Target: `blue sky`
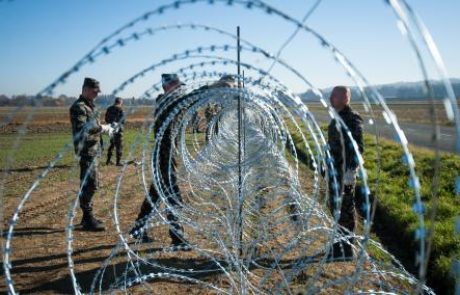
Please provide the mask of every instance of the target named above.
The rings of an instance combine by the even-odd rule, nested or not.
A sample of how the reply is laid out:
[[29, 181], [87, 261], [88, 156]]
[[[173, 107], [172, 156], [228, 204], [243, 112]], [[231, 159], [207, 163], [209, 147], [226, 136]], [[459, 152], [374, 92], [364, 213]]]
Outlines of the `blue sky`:
[[[69, 68], [105, 37], [128, 22], [161, 5], [173, 2], [169, 0], [97, 0], [64, 1], [60, 0], [2, 0], [0, 4], [0, 35], [2, 41], [0, 47], [0, 94], [34, 94], [41, 90]], [[308, 19], [307, 24], [323, 35], [341, 50], [373, 84], [421, 80], [421, 72], [413, 51], [407, 41], [398, 30], [393, 12], [382, 0], [323, 0], [313, 15]], [[201, 46], [234, 44], [233, 40], [213, 33], [196, 30], [171, 30], [128, 44], [84, 67], [55, 90], [55, 94], [78, 95], [84, 76], [92, 76], [101, 81], [103, 92], [110, 93], [114, 88], [137, 72], [154, 63], [178, 53]], [[296, 27], [277, 17], [257, 10], [249, 10], [237, 5], [216, 4], [212, 5], [201, 3], [182, 7], [152, 18], [126, 31], [122, 36], [128, 36], [134, 32], [165, 25], [181, 23], [193, 23], [209, 25], [231, 32], [240, 24], [243, 38], [271, 52], [275, 52]], [[408, 1], [421, 17], [431, 32], [439, 48], [451, 77], [460, 77], [460, 19], [458, 15], [460, 0], [413, 0]], [[337, 84], [353, 84], [342, 68], [336, 63], [329, 51], [325, 50], [311, 35], [301, 32], [283, 52], [282, 58], [300, 72], [316, 86], [321, 88]], [[161, 72], [173, 71], [199, 60], [174, 62], [144, 77], [124, 90], [121, 95], [127, 97], [140, 95], [153, 84], [159, 81]], [[315, 0], [267, 0], [267, 3], [300, 20]], [[299, 79], [278, 65], [272, 74], [297, 93], [307, 88]], [[270, 62], [263, 57], [249, 52], [242, 52], [243, 61], [263, 69], [269, 68]], [[428, 67], [432, 78], [438, 78], [434, 65], [429, 62]], [[234, 67], [215, 67], [219, 71], [235, 71]], [[218, 55], [234, 58], [235, 52], [225, 53], [217, 52]], [[215, 68], [208, 67], [209, 72]]]

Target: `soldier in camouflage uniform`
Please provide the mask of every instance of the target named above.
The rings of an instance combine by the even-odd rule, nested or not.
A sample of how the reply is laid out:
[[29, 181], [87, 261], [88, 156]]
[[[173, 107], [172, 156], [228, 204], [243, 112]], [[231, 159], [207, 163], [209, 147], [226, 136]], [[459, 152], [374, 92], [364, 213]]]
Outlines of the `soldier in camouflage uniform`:
[[[206, 123], [208, 127], [209, 125], [209, 124], [214, 117], [218, 114], [218, 105], [214, 103], [210, 104], [208, 104], [206, 108], [204, 114], [205, 112]], [[207, 144], [208, 143], [211, 137], [211, 132], [210, 128], [206, 128], [206, 134], [205, 139]], [[214, 127], [214, 134], [218, 134], [218, 125], [217, 123]]]
[[[171, 207], [179, 208], [182, 204], [182, 200], [177, 183], [176, 172], [176, 162], [173, 154], [173, 144], [172, 133], [183, 112], [181, 112], [170, 123], [164, 132], [159, 148], [159, 166], [162, 186], [167, 195], [167, 201]], [[175, 74], [162, 74], [162, 80], [163, 88], [165, 93], [157, 98], [157, 106], [155, 116], [155, 127], [154, 125], [155, 134], [158, 134], [159, 130], [170, 114], [186, 96], [182, 96], [181, 86], [184, 85]], [[129, 233], [136, 238], [141, 238], [144, 243], [153, 241], [144, 230], [141, 234], [141, 230], [145, 224], [147, 216], [152, 213], [154, 208], [146, 197], [143, 203], [135, 225]], [[167, 210], [167, 219], [170, 223], [170, 228], [169, 232], [173, 246], [184, 246], [184, 250], [188, 250], [188, 243], [183, 236], [183, 230], [182, 226], [178, 224], [178, 218], [171, 210]], [[160, 197], [155, 186], [151, 183], [149, 191], [150, 198], [154, 205], [158, 205]], [[165, 104], [170, 104], [165, 108], [161, 108]], [[160, 109], [163, 109], [160, 114]]]
[[[224, 88], [237, 88], [235, 77], [231, 75], [223, 75], [218, 81], [206, 87], [206, 86], [201, 89]], [[215, 103], [211, 103], [206, 107], [205, 112], [206, 123], [208, 124], [216, 115], [218, 115], [221, 110], [221, 105]], [[219, 121], [217, 121], [214, 126], [214, 130], [213, 131], [216, 136], [219, 132]], [[207, 127], [205, 141], [209, 142], [211, 135], [211, 131]]]
[[82, 89], [82, 93], [78, 99], [72, 105], [70, 109], [70, 118], [72, 129], [73, 141], [76, 155], [80, 157], [80, 206], [83, 212], [81, 224], [84, 230], [97, 231], [106, 230], [102, 222], [94, 217], [92, 210], [92, 198], [96, 191], [98, 186], [97, 171], [97, 155], [99, 151], [101, 134], [103, 132], [113, 133], [113, 128], [108, 125], [100, 125], [95, 108], [94, 101], [100, 91], [99, 82], [91, 78], [85, 78]]
[[[333, 178], [329, 174], [329, 187], [330, 193], [329, 206], [332, 213], [337, 209], [340, 211], [339, 225], [343, 226], [351, 232], [353, 232], [355, 227], [355, 205], [354, 194], [356, 182], [356, 175], [358, 168], [358, 161], [356, 153], [351, 141], [347, 134], [347, 130], [334, 118], [328, 126], [328, 142], [335, 170], [337, 174], [336, 178], [338, 183], [337, 189], [342, 197], [341, 208], [337, 208], [337, 204], [334, 200], [335, 193], [334, 190]], [[352, 110], [350, 106], [351, 93], [349, 88], [344, 86], [338, 86], [333, 89], [330, 99], [331, 104], [337, 112], [347, 127], [357, 144], [360, 153], [362, 154], [364, 149], [363, 142], [363, 134], [362, 119], [359, 114]], [[351, 244], [354, 239], [350, 239], [349, 243], [345, 241], [333, 244], [332, 258], [336, 258], [345, 257], [350, 259], [353, 255]], [[338, 230], [342, 234], [347, 234], [342, 231]]]
[[109, 165], [113, 164], [111, 160], [113, 150], [115, 147], [116, 153], [116, 166], [122, 166], [121, 162], [122, 150], [123, 126], [125, 122], [125, 118], [124, 113], [122, 107], [123, 101], [121, 97], [116, 97], [113, 105], [108, 108], [105, 115], [105, 122], [108, 124], [113, 124], [113, 123], [117, 124], [117, 131], [113, 135], [110, 140], [110, 145], [108, 149], [107, 158], [106, 164]]

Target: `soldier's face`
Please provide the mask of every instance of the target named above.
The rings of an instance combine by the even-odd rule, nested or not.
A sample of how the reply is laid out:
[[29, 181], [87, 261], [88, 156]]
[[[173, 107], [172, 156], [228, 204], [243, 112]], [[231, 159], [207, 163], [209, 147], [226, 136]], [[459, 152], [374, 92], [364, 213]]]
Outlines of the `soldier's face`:
[[345, 92], [340, 90], [341, 89], [334, 89], [331, 94], [330, 99], [331, 104], [334, 109], [338, 111], [342, 110], [346, 105], [347, 103], [347, 96]]
[[164, 92], [167, 93], [172, 91], [180, 85], [180, 81], [170, 81], [172, 82], [163, 85]]
[[87, 87], [82, 91], [84, 92], [83, 94], [87, 99], [91, 100], [95, 100], [95, 99], [98, 95], [99, 91], [95, 88], [91, 88]]

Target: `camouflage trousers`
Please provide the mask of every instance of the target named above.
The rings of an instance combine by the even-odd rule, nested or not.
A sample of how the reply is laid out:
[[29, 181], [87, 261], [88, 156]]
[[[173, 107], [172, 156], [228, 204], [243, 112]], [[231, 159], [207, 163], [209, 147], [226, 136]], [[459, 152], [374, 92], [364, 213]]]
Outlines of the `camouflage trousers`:
[[[172, 160], [171, 167], [172, 171], [168, 171], [171, 149], [171, 145], [168, 143], [162, 143], [160, 153], [159, 165], [160, 169], [161, 185], [166, 195], [166, 200], [167, 204], [175, 209], [181, 208], [182, 200], [177, 182], [175, 165], [176, 167], [176, 164], [173, 157]], [[137, 222], [141, 222], [144, 223], [146, 217], [153, 212], [154, 208], [151, 203], [156, 207], [160, 205], [160, 196], [157, 190], [153, 184], [150, 185], [149, 193], [151, 200], [144, 199], [140, 212], [137, 218]], [[166, 209], [166, 217], [170, 224], [169, 235], [173, 241], [181, 241], [183, 233], [183, 228], [178, 223], [178, 219], [174, 212], [169, 209]]]
[[[206, 134], [205, 138], [206, 142], [209, 142], [211, 137], [212, 137], [211, 128], [208, 127], [206, 130]], [[219, 131], [219, 121], [216, 121], [215, 125], [214, 126], [213, 133], [214, 135], [218, 135]]]
[[80, 207], [82, 211], [88, 213], [92, 212], [92, 200], [93, 196], [97, 190], [98, 186], [98, 180], [97, 161], [96, 157], [88, 156], [82, 156], [80, 159], [80, 187], [81, 191], [80, 198]]
[[[351, 232], [353, 232], [355, 228], [355, 215], [356, 215], [354, 194], [355, 192], [355, 185], [344, 185], [342, 194], [342, 198], [341, 207], [337, 208], [338, 204], [334, 201], [334, 194], [330, 186], [329, 208], [332, 214], [334, 214], [335, 209], [340, 209], [340, 216], [338, 220], [339, 225], [340, 225], [347, 229]], [[347, 234], [342, 231], [339, 231], [343, 234]]]
[[108, 150], [107, 157], [107, 161], [109, 162], [111, 158], [113, 153], [113, 150], [115, 147], [116, 155], [117, 162], [118, 164], [121, 159], [122, 153], [122, 142], [123, 134], [121, 133], [115, 133], [111, 139], [110, 140], [110, 144]]

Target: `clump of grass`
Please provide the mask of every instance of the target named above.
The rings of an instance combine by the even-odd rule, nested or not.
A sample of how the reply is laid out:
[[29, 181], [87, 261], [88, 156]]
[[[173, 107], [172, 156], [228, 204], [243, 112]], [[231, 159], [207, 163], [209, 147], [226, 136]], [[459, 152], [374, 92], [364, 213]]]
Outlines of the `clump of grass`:
[[[391, 231], [393, 249], [408, 269], [416, 270], [415, 263], [415, 250], [419, 245], [419, 241], [415, 239], [415, 232], [420, 225], [417, 217], [412, 208], [415, 200], [413, 190], [409, 185], [409, 170], [402, 160], [404, 154], [402, 148], [395, 142], [381, 138], [377, 145], [374, 136], [365, 134], [365, 165], [368, 175], [368, 182], [373, 196], [377, 198], [377, 208], [374, 221], [377, 237], [380, 229]], [[440, 157], [439, 184], [437, 194], [438, 202], [436, 210], [434, 229], [430, 259], [427, 272], [428, 284], [441, 293], [454, 294], [455, 279], [452, 270], [454, 261], [460, 259], [460, 239], [454, 230], [455, 219], [460, 213], [460, 199], [455, 197], [455, 179], [460, 170], [460, 156], [444, 153]], [[410, 146], [416, 165], [416, 172], [421, 182], [421, 196], [425, 206], [425, 225], [428, 230], [431, 226], [430, 215], [433, 209], [432, 199], [433, 193], [432, 185], [436, 157], [434, 151]], [[300, 151], [304, 150], [299, 134], [294, 134], [293, 138], [296, 143], [296, 149]], [[359, 189], [357, 189], [357, 199], [360, 200]], [[307, 159], [300, 157], [300, 161], [309, 161]], [[380, 161], [377, 161], [377, 156], [380, 151]], [[384, 244], [389, 241], [382, 240]]]
[[[371, 136], [365, 136], [365, 140], [368, 147], [363, 158], [368, 159], [365, 164], [371, 183], [377, 181], [378, 171], [380, 167], [378, 194], [378, 213], [375, 218], [375, 222], [379, 222], [383, 226], [391, 229], [400, 241], [400, 249], [404, 252], [406, 257], [411, 257], [409, 263], [415, 264], [414, 249], [418, 248], [419, 242], [415, 238], [415, 232], [419, 225], [418, 219], [412, 208], [414, 201], [414, 194], [408, 183], [408, 170], [402, 160], [403, 152], [399, 145], [388, 140], [380, 139], [381, 157], [381, 164], [379, 168], [375, 160], [376, 152], [371, 150], [375, 145]], [[439, 187], [437, 194], [438, 200], [434, 222], [434, 234], [432, 238], [431, 258], [428, 265], [428, 282], [436, 289], [443, 292], [453, 293], [455, 281], [452, 271], [452, 267], [455, 260], [460, 258], [460, 240], [454, 229], [455, 217], [460, 213], [460, 201], [455, 196], [455, 179], [460, 168], [460, 157], [452, 154], [442, 154], [440, 158]], [[426, 208], [425, 220], [427, 229], [431, 228], [430, 215], [433, 209], [432, 197], [433, 195], [432, 182], [435, 175], [435, 152], [419, 148], [411, 147], [416, 165], [416, 172], [420, 178], [422, 198]]]

